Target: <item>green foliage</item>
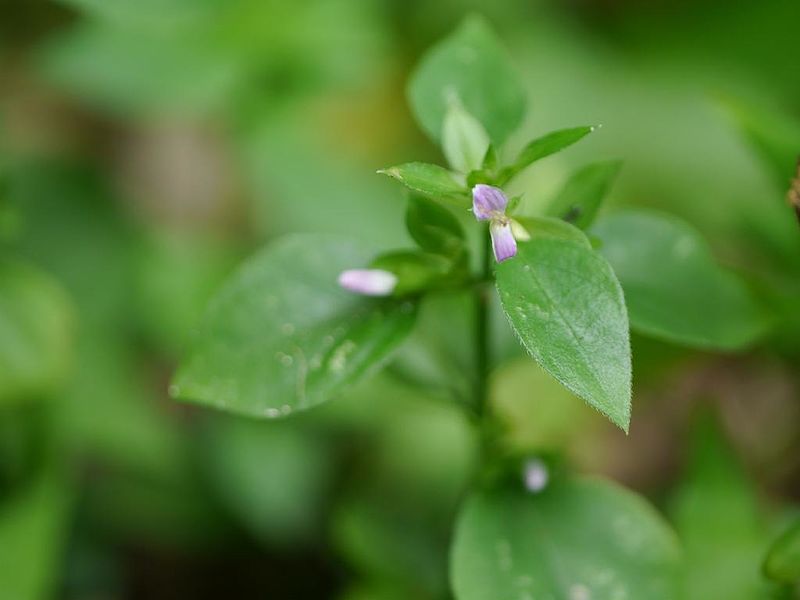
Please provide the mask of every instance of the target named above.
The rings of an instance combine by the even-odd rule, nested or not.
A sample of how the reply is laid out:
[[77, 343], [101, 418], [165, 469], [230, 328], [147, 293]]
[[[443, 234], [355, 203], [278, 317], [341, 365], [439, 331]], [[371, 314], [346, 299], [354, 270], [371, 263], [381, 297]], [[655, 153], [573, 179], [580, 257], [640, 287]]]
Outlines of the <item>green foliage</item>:
[[764, 571], [767, 576], [776, 581], [787, 584], [795, 584], [800, 582], [800, 521], [796, 521], [779, 536], [771, 546], [764, 562]]
[[573, 173], [558, 194], [547, 207], [547, 214], [552, 216], [561, 218], [582, 229], [586, 229], [594, 220], [601, 205], [609, 191], [621, 167], [621, 163], [617, 161], [607, 161], [588, 165]]
[[770, 110], [746, 103], [724, 99], [723, 104], [745, 137], [758, 153], [773, 176], [776, 184], [781, 190], [788, 189], [789, 183], [796, 171], [797, 164], [800, 159], [800, 119], [774, 109]]
[[453, 216], [452, 212], [425, 198], [411, 194], [409, 198], [406, 216], [406, 226], [411, 237], [423, 250], [447, 256], [456, 256], [464, 251], [465, 233], [458, 220]]
[[414, 305], [409, 302], [365, 300], [343, 290], [337, 284], [337, 275], [348, 267], [367, 264], [368, 255], [354, 243], [335, 237], [297, 235], [276, 242], [252, 258], [236, 273], [213, 299], [194, 347], [174, 378], [172, 390], [174, 396], [261, 418], [283, 416], [324, 402], [381, 364], [408, 333], [414, 320]]
[[498, 179], [502, 186], [523, 170], [535, 162], [560, 151], [581, 140], [596, 128], [588, 126], [570, 128], [558, 130], [547, 134], [531, 141], [522, 149], [514, 162], [502, 170]]
[[612, 484], [597, 480], [555, 480], [542, 493], [534, 494], [518, 489], [504, 489], [474, 493], [467, 501], [458, 518], [452, 557], [451, 577], [456, 596], [459, 600], [493, 600], [499, 598], [557, 598], [611, 600], [624, 597], [657, 600], [679, 599], [681, 555], [677, 539], [661, 517], [643, 499]]
[[394, 296], [404, 296], [429, 290], [444, 284], [453, 283], [452, 271], [455, 265], [452, 260], [437, 254], [428, 253], [411, 250], [399, 250], [380, 255], [370, 264], [371, 268], [384, 270], [393, 273], [397, 278], [397, 282], [393, 292]]
[[768, 541], [768, 534], [761, 515], [754, 489], [725, 441], [717, 424], [707, 417], [698, 421], [693, 434], [692, 454], [687, 472], [674, 500], [673, 520], [684, 547], [688, 568], [686, 600], [706, 600], [710, 598], [724, 598], [732, 600], [765, 600], [771, 598], [771, 591], [759, 573], [759, 562]]
[[744, 283], [733, 273], [718, 265], [707, 245], [691, 227], [677, 218], [643, 210], [628, 210], [603, 218], [591, 231], [601, 240], [600, 250], [612, 265], [623, 287], [632, 327], [644, 334], [691, 346], [729, 350], [742, 348], [754, 342], [766, 331], [765, 313]]
[[206, 462], [219, 496], [244, 525], [266, 542], [290, 545], [309, 538], [320, 524], [323, 499], [329, 485], [333, 469], [332, 458], [322, 439], [310, 432], [286, 422], [268, 423], [232, 417], [212, 423], [208, 439]]
[[413, 75], [408, 87], [409, 102], [419, 123], [432, 139], [440, 141], [448, 109], [454, 101], [459, 103], [482, 124], [494, 144], [499, 145], [518, 127], [524, 115], [525, 95], [510, 60], [487, 24], [480, 17], [468, 17], [452, 34], [430, 50], [422, 60]]
[[48, 473], [40, 476], [14, 495], [8, 498], [0, 507], [0, 580], [5, 598], [17, 600], [38, 600], [53, 596], [58, 587], [61, 556], [64, 550], [69, 510], [69, 493], [62, 480], [58, 476]]
[[0, 403], [38, 396], [51, 391], [63, 380], [69, 367], [74, 325], [74, 311], [70, 300], [64, 290], [48, 275], [25, 263], [0, 258]]
[[392, 167], [378, 171], [378, 173], [387, 175], [398, 180], [413, 192], [434, 198], [466, 198], [466, 191], [464, 186], [458, 183], [454, 174], [438, 165], [414, 162]]
[[631, 360], [627, 318], [622, 291], [609, 265], [588, 246], [574, 241], [547, 236], [537, 237], [533, 231], [532, 240], [519, 244], [519, 253], [515, 258], [500, 264], [497, 269], [497, 286], [504, 311], [521, 343], [540, 365], [571, 391], [607, 416], [626, 432], [630, 421], [631, 391]]

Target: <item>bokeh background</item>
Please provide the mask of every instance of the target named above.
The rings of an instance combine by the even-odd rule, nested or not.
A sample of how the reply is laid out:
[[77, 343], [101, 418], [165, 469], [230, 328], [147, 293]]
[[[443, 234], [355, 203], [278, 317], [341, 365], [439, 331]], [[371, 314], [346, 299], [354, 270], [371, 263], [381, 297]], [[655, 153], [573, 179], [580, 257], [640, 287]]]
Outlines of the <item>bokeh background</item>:
[[375, 169], [412, 160], [442, 161], [413, 121], [405, 99], [404, 85], [421, 54], [472, 11], [485, 15], [504, 42], [529, 92], [530, 108], [523, 130], [508, 145], [514, 151], [535, 135], [567, 125], [602, 124], [602, 129], [574, 149], [543, 162], [514, 184], [532, 208], [554, 193], [571, 169], [590, 160], [621, 158], [625, 163], [609, 204], [656, 207], [690, 220], [711, 243], [718, 258], [767, 291], [782, 326], [748, 351], [723, 356], [634, 337], [634, 417], [628, 438], [563, 390], [520, 353], [499, 315], [491, 403], [514, 448], [558, 452], [581, 471], [607, 475], [648, 496], [674, 522], [691, 558], [703, 567], [693, 592], [698, 600], [764, 598], [758, 569], [765, 546], [800, 497], [800, 234], [783, 201], [786, 181], [742, 131], [754, 122], [782, 143], [800, 142], [800, 4], [795, 0], [89, 0], [0, 0], [0, 599], [64, 599], [291, 598], [375, 600], [448, 598], [447, 550], [454, 511], [475, 468], [476, 436], [457, 403], [469, 368], [467, 298], [449, 295], [427, 304], [416, 334], [389, 370], [314, 412], [276, 423], [252, 421], [175, 403], [167, 395], [170, 378], [215, 287], [252, 251], [285, 232], [341, 231], [389, 248], [407, 243], [401, 187], [375, 174]]

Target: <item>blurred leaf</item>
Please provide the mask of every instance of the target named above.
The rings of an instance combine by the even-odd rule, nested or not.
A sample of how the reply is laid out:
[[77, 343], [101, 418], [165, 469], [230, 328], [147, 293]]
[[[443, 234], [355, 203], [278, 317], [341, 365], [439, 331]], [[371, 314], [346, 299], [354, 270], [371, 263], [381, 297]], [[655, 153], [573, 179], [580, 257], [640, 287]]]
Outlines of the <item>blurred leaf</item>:
[[493, 413], [503, 428], [503, 441], [516, 451], [535, 451], [568, 449], [573, 446], [572, 442], [585, 433], [587, 424], [592, 423], [592, 417], [600, 417], [534, 362], [526, 359], [519, 359], [500, 368], [492, 377], [491, 393]]
[[153, 233], [144, 240], [137, 254], [138, 259], [137, 280], [138, 313], [146, 332], [161, 352], [172, 358], [177, 357], [186, 346], [193, 328], [199, 320], [208, 301], [218, 286], [236, 263], [236, 253], [232, 245], [225, 245], [221, 240], [211, 239], [207, 236], [187, 235], [174, 230], [166, 230]]
[[692, 439], [692, 453], [685, 478], [676, 495], [673, 512], [675, 526], [684, 545], [688, 570], [686, 600], [707, 600], [711, 598], [724, 598], [728, 600], [764, 600], [771, 598], [770, 591], [759, 571], [762, 556], [770, 538], [760, 517], [755, 491], [724, 440], [717, 424], [706, 417], [696, 424]]
[[779, 189], [787, 190], [800, 158], [800, 119], [777, 110], [760, 107], [732, 100], [722, 100], [722, 104], [727, 110], [751, 145], [760, 155], [771, 172]]
[[457, 600], [495, 600], [499, 598], [557, 598], [610, 600], [616, 598], [638, 598], [652, 600], [674, 600], [679, 597], [681, 556], [678, 540], [659, 514], [640, 497], [617, 486], [598, 480], [556, 480], [540, 494], [527, 493], [521, 488], [479, 492], [468, 499], [459, 516], [452, 551], [451, 579]]
[[378, 367], [407, 335], [414, 321], [415, 306], [408, 302], [367, 300], [340, 289], [336, 277], [344, 269], [366, 265], [370, 256], [351, 241], [331, 236], [295, 235], [277, 241], [247, 261], [212, 300], [194, 347], [175, 376], [171, 392], [176, 397], [247, 415], [270, 418], [309, 408], [330, 399], [347, 386]]
[[70, 503], [63, 482], [53, 474], [48, 473], [43, 475], [0, 505], [0, 589], [4, 598], [16, 600], [40, 600], [54, 596], [59, 580], [59, 568], [67, 531], [68, 508]]
[[788, 584], [800, 583], [800, 521], [797, 521], [779, 536], [770, 548], [764, 563], [764, 571], [767, 576], [776, 581]]
[[390, 251], [374, 259], [369, 268], [391, 271], [397, 278], [397, 283], [393, 293], [397, 296], [401, 296], [420, 292], [440, 285], [447, 282], [449, 277], [452, 281], [451, 272], [454, 263], [441, 255], [412, 250]]
[[452, 101], [448, 109], [443, 123], [442, 142], [442, 150], [450, 166], [458, 172], [465, 174], [482, 167], [483, 162], [490, 144], [488, 135], [482, 124], [465, 109], [459, 101]]
[[593, 222], [598, 211], [621, 167], [621, 161], [608, 161], [588, 165], [574, 172], [561, 190], [547, 208], [547, 215], [561, 218], [582, 229], [586, 229]]
[[554, 237], [533, 237], [530, 241], [520, 243], [517, 256], [497, 265], [497, 285], [504, 312], [522, 344], [541, 366], [571, 391], [604, 414], [626, 432], [630, 419], [631, 387], [631, 362], [628, 323], [622, 290], [611, 268], [604, 259], [583, 244]]
[[519, 154], [514, 163], [502, 170], [499, 179], [499, 184], [503, 185], [520, 172], [535, 162], [560, 151], [579, 141], [596, 128], [588, 126], [582, 126], [558, 130], [547, 134], [528, 143]]
[[441, 197], [450, 198], [466, 198], [466, 192], [465, 187], [457, 182], [453, 173], [437, 165], [415, 162], [379, 170], [378, 173], [387, 175], [397, 180], [414, 192], [437, 199]]
[[333, 522], [335, 540], [341, 554], [361, 572], [370, 577], [408, 588], [413, 592], [410, 597], [423, 599], [440, 597], [446, 589], [446, 545], [440, 534], [428, 523], [429, 519], [419, 507], [404, 505], [400, 498], [389, 498], [362, 491], [358, 497], [353, 497], [337, 511]]
[[174, 21], [207, 15], [225, 4], [219, 0], [58, 0], [63, 4], [70, 5], [91, 15], [121, 23], [140, 23], [152, 26], [163, 25]]
[[423, 250], [448, 256], [454, 256], [463, 250], [465, 235], [462, 227], [451, 211], [424, 197], [411, 194], [408, 200], [408, 206], [406, 214], [406, 225], [409, 233], [414, 240]]
[[34, 396], [53, 390], [58, 382], [64, 378], [72, 357], [71, 352], [74, 323], [74, 313], [70, 299], [57, 283], [46, 274], [24, 263], [0, 258], [0, 402]]
[[499, 147], [519, 125], [525, 111], [525, 94], [510, 59], [494, 34], [482, 18], [472, 16], [464, 20], [455, 32], [428, 51], [413, 74], [408, 87], [408, 95], [412, 109], [419, 123], [432, 139], [439, 140], [442, 134], [446, 114], [451, 102], [457, 101], [484, 126], [492, 142]]
[[287, 545], [305, 540], [321, 522], [321, 510], [324, 505], [324, 496], [333, 472], [331, 450], [315, 432], [299, 428], [294, 422], [266, 423], [249, 420], [220, 418], [213, 422], [207, 450], [206, 462], [219, 494], [231, 510], [256, 536], [265, 541]]
[[731, 350], [744, 347], [753, 342], [766, 331], [765, 315], [749, 291], [736, 275], [720, 267], [715, 261], [707, 244], [689, 225], [674, 217], [644, 210], [627, 210], [602, 219], [592, 230], [602, 241], [600, 251], [611, 263], [624, 288], [632, 327], [642, 333], [670, 341], [697, 347]]

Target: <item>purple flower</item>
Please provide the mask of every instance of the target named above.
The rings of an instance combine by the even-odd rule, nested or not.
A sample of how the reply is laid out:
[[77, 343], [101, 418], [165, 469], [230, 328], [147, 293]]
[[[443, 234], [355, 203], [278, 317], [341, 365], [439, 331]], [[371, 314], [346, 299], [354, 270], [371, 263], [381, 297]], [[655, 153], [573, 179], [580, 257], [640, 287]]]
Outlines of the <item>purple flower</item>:
[[391, 272], [379, 269], [353, 269], [344, 271], [339, 275], [338, 282], [340, 286], [350, 291], [367, 296], [388, 296], [392, 294], [398, 282], [397, 276]]
[[512, 232], [512, 220], [504, 213], [509, 202], [503, 191], [498, 188], [483, 184], [478, 184], [473, 187], [473, 212], [479, 221], [489, 221], [490, 232], [494, 254], [497, 261], [501, 262], [515, 256], [517, 252], [516, 240]]

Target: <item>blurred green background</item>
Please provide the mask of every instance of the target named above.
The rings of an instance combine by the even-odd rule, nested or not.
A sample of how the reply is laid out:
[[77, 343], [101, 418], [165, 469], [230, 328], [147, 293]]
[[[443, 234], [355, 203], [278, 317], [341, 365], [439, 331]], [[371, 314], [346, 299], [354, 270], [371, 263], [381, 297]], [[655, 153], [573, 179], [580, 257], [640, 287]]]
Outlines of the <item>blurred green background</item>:
[[[457, 403], [469, 366], [468, 299], [445, 295], [427, 303], [415, 335], [389, 370], [321, 409], [286, 421], [263, 423], [174, 403], [167, 398], [168, 381], [213, 290], [244, 257], [282, 232], [337, 231], [389, 248], [408, 242], [403, 227], [404, 199], [398, 186], [374, 173], [389, 164], [442, 158], [411, 120], [404, 85], [420, 54], [470, 12], [482, 12], [502, 38], [528, 89], [531, 108], [523, 131], [509, 143], [515, 151], [534, 135], [577, 124], [602, 124], [602, 129], [574, 150], [544, 162], [514, 184], [531, 207], [551, 196], [571, 169], [591, 159], [623, 159], [610, 204], [650, 206], [687, 218], [709, 239], [717, 257], [763, 289], [782, 327], [754, 348], [734, 355], [704, 353], [634, 337], [635, 394], [631, 434], [628, 438], [564, 391], [522, 354], [498, 314], [493, 406], [509, 445], [522, 451], [560, 451], [581, 471], [607, 475], [647, 495], [672, 518], [689, 554], [704, 566], [691, 592], [699, 600], [764, 598], [758, 567], [767, 543], [800, 496], [800, 234], [783, 201], [788, 178], [762, 156], [776, 146], [800, 149], [800, 3], [796, 0], [301, 0], [0, 0], [0, 599], [330, 598], [372, 600], [448, 598], [447, 552], [454, 511], [475, 466], [476, 438]], [[763, 133], [770, 144], [749, 143], [746, 131]]]

